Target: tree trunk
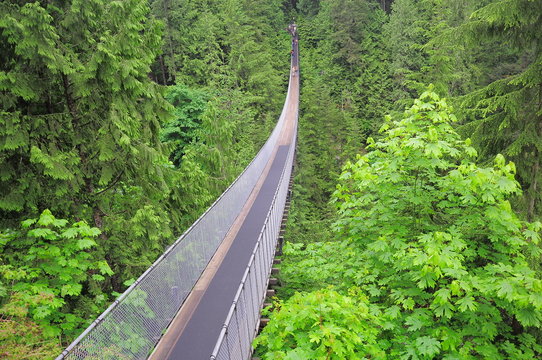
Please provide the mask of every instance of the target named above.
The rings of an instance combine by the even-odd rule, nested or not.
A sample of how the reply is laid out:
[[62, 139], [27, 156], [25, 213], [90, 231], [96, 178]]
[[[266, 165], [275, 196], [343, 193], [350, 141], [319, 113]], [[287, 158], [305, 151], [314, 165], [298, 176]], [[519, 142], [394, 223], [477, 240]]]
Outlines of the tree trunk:
[[166, 85], [166, 70], [164, 62], [163, 55], [160, 55], [160, 63], [162, 75], [162, 85]]
[[170, 11], [169, 6], [169, 1], [164, 1], [165, 13], [164, 11], [166, 26], [165, 32], [166, 31], [168, 37], [168, 41], [170, 57], [170, 65], [172, 65], [172, 69], [169, 69], [173, 72], [168, 74], [168, 81], [171, 76], [171, 81], [174, 82], [174, 75], [173, 75], [178, 69], [177, 70], [177, 65], [175, 59], [175, 54], [174, 50], [172, 37], [171, 32], [171, 27], [169, 21], [169, 15]]
[[75, 123], [78, 119], [78, 115], [76, 109], [75, 102], [69, 89], [70, 88], [70, 84], [67, 75], [63, 74], [61, 76], [63, 85], [64, 95], [68, 109]]
[[[535, 162], [532, 169], [532, 182], [528, 192], [528, 207], [527, 216], [529, 221], [533, 221], [535, 213], [537, 199], [539, 195], [538, 194], [538, 185], [540, 165], [540, 151], [535, 146], [534, 154]], [[538, 112], [542, 111], [542, 85], [539, 85], [538, 94]], [[542, 118], [538, 117], [537, 121], [538, 129], [535, 127], [538, 138], [542, 138]]]

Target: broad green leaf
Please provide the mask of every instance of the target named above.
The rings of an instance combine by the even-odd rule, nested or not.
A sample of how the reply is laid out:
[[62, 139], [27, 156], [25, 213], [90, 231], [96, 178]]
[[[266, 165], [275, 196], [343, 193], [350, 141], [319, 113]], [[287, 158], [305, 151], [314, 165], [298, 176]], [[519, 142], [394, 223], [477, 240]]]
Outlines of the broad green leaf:
[[456, 304], [458, 305], [458, 309], [463, 312], [468, 311], [466, 310], [472, 311], [476, 311], [477, 307], [477, 305], [473, 297], [471, 296], [465, 296], [457, 301]]
[[524, 326], [531, 327], [529, 326], [539, 327], [541, 324], [541, 317], [540, 310], [536, 310], [532, 308], [524, 308], [526, 309], [521, 309], [517, 311], [516, 316], [517, 320]]
[[82, 250], [90, 248], [96, 246], [97, 244], [95, 241], [89, 238], [82, 238], [84, 239], [80, 239], [77, 241], [77, 245], [78, 249]]
[[420, 354], [424, 356], [433, 357], [440, 353], [441, 343], [436, 339], [428, 336], [424, 336], [416, 339], [415, 343], [417, 349]]
[[80, 294], [82, 289], [82, 285], [80, 284], [65, 284], [67, 285], [62, 286], [61, 292], [61, 296], [63, 297], [67, 295], [75, 296]]

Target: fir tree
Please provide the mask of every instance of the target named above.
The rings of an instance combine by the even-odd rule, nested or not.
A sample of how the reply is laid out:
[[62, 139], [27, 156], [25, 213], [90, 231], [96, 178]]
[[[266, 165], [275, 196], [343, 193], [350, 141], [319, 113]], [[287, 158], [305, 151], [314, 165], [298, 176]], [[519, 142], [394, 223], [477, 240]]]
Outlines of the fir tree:
[[523, 186], [525, 202], [524, 208], [528, 218], [532, 219], [540, 213], [541, 199], [540, 183], [542, 179], [541, 161], [542, 151], [542, 77], [542, 37], [540, 31], [542, 27], [542, 1], [514, 0], [494, 0], [472, 14], [471, 20], [460, 27], [456, 34], [470, 40], [472, 45], [482, 42], [498, 40], [519, 51], [518, 67], [510, 69], [498, 79], [486, 86], [470, 93], [465, 97], [462, 105], [467, 111], [472, 121], [463, 129], [472, 135], [473, 139], [481, 149], [481, 156], [486, 159], [494, 154], [502, 152], [515, 161], [518, 168], [519, 179]]
[[[148, 18], [149, 9], [145, 1], [84, 1], [74, 0], [39, 3], [2, 2], [0, 22], [2, 51], [0, 70], [0, 85], [2, 109], [0, 121], [0, 213], [5, 225], [16, 224], [22, 217], [36, 213], [47, 207], [60, 216], [86, 219], [102, 230], [101, 248], [118, 267], [123, 264], [150, 264], [144, 258], [137, 261], [123, 255], [122, 249], [142, 249], [147, 233], [133, 230], [149, 219], [140, 214], [140, 206], [145, 206], [149, 215], [153, 212], [164, 213], [164, 202], [170, 190], [171, 176], [159, 138], [159, 128], [171, 109], [162, 96], [162, 90], [147, 77], [151, 65], [160, 49], [161, 36], [159, 23]], [[148, 222], [148, 231], [157, 233], [161, 242], [152, 246], [162, 248], [164, 240], [172, 236], [170, 218]]]

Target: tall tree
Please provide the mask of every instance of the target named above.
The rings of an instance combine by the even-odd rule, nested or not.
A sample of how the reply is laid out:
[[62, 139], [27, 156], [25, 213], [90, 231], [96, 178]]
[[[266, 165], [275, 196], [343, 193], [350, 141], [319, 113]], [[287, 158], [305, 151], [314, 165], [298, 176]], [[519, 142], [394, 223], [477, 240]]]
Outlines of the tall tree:
[[542, 193], [540, 189], [542, 178], [541, 160], [542, 154], [542, 81], [542, 36], [540, 32], [542, 25], [542, 1], [516, 0], [494, 0], [473, 13], [470, 20], [459, 28], [455, 35], [468, 38], [473, 46], [496, 40], [517, 51], [516, 66], [508, 68], [500, 77], [484, 87], [469, 93], [464, 99], [463, 105], [471, 119], [466, 130], [472, 134], [473, 138], [481, 150], [481, 154], [485, 159], [497, 153], [503, 153], [515, 161], [518, 168], [519, 179], [523, 186], [525, 203], [523, 207], [530, 220], [542, 211]]
[[[355, 152], [360, 150], [354, 147], [359, 146], [359, 141], [377, 132], [382, 123], [384, 116], [392, 105], [391, 94], [393, 87], [390, 68], [390, 50], [386, 47], [385, 34], [382, 28], [388, 18], [382, 10], [373, 5], [368, 15], [368, 20], [365, 26], [365, 33], [360, 44], [360, 57], [359, 74], [355, 80], [353, 88], [353, 112], [352, 116], [358, 124], [360, 135], [351, 139]], [[349, 157], [354, 152], [350, 150]]]
[[[293, 204], [286, 236], [290, 242], [308, 242], [312, 240], [312, 236], [319, 238], [329, 238], [329, 228], [331, 216], [333, 210], [329, 203], [330, 196], [334, 189], [334, 182], [338, 175], [342, 164], [342, 159], [340, 155], [346, 142], [344, 138], [348, 133], [345, 115], [333, 100], [326, 85], [321, 78], [304, 77], [304, 85], [301, 96], [303, 100], [301, 108], [302, 115], [299, 122], [299, 133], [297, 159], [298, 165], [295, 172]], [[306, 234], [312, 234], [309, 239]]]
[[428, 41], [428, 33], [431, 27], [431, 14], [432, 6], [431, 1], [425, 0], [420, 1], [408, 0], [395, 0], [392, 6], [392, 10], [389, 21], [385, 26], [387, 45], [390, 52], [390, 65], [392, 77], [394, 81], [394, 89], [392, 96], [394, 101], [402, 100], [401, 105], [405, 99], [410, 99], [414, 97], [419, 89], [423, 88], [423, 84], [420, 84], [422, 70], [428, 63], [427, 55], [422, 48]]
[[[60, 216], [86, 219], [102, 230], [101, 248], [116, 265], [139, 266], [155, 256], [157, 250], [137, 260], [129, 255], [132, 250], [135, 256], [148, 245], [147, 235], [155, 232], [154, 239], [162, 241], [172, 235], [168, 217], [153, 218], [153, 214], [161, 213], [168, 193], [171, 176], [159, 139], [160, 124], [167, 118], [170, 107], [162, 96], [162, 90], [148, 78], [151, 64], [160, 50], [161, 36], [159, 23], [148, 18], [149, 10], [146, 1], [73, 0], [65, 1], [31, 2], [7, 1], [0, 3], [0, 36], [1, 40], [0, 85], [2, 110], [0, 114], [0, 213], [5, 225], [15, 224], [26, 215], [35, 214], [47, 207]], [[159, 242], [151, 246], [162, 248]]]
[[[542, 223], [523, 222], [511, 208], [510, 197], [520, 190], [515, 178], [515, 165], [498, 155], [491, 166], [482, 167], [473, 162], [476, 152], [468, 140], [462, 140], [451, 125], [455, 118], [445, 101], [430, 90], [423, 93], [400, 119], [389, 118], [382, 128], [382, 136], [378, 141], [370, 140], [367, 153], [345, 166], [334, 195], [340, 213], [336, 227], [344, 241], [330, 243], [318, 243], [308, 246], [299, 263], [285, 264], [286, 269], [294, 267], [297, 279], [314, 286], [324, 279], [336, 287], [337, 293], [326, 291], [297, 294], [273, 310], [270, 322], [257, 342], [268, 349], [263, 359], [309, 358], [326, 352], [330, 359], [341, 359], [335, 354], [347, 352], [346, 358], [403, 359], [530, 359], [542, 356], [540, 330], [542, 326], [542, 277], [526, 260], [526, 255], [539, 258], [542, 252], [539, 246]], [[356, 329], [356, 334], [349, 334], [350, 322]], [[327, 338], [328, 333], [334, 334], [333, 341]], [[330, 316], [329, 311], [340, 312]]]

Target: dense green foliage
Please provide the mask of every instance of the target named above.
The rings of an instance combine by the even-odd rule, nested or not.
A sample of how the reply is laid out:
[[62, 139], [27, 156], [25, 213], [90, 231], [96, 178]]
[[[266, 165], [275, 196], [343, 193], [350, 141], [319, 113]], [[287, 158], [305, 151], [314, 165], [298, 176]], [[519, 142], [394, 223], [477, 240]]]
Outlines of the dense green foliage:
[[524, 191], [515, 208], [532, 220], [540, 216], [540, 190], [540, 120], [542, 115], [540, 105], [541, 68], [540, 57], [542, 43], [538, 29], [542, 26], [542, 2], [517, 0], [470, 1], [454, 0], [445, 2], [398, 0], [392, 5], [392, 12], [386, 25], [394, 85], [393, 90], [394, 98], [401, 105], [429, 83], [434, 83], [438, 92], [451, 97], [461, 116], [461, 134], [472, 138], [474, 146], [479, 150], [480, 160], [488, 162], [496, 155], [501, 153], [514, 161], [517, 167], [517, 175]]
[[377, 358], [383, 352], [375, 346], [380, 330], [373, 326], [375, 319], [374, 315], [370, 314], [366, 299], [357, 298], [357, 301], [348, 296], [344, 296], [332, 290], [322, 290], [304, 295], [297, 293], [288, 300], [288, 306], [281, 310], [281, 303], [275, 304], [278, 311], [271, 324], [267, 326], [262, 335], [256, 339], [256, 344], [266, 345], [269, 350], [265, 359], [326, 359], [333, 360], [371, 358]]
[[397, 345], [401, 338], [430, 338], [440, 354], [458, 357], [505, 358], [532, 358], [542, 350], [534, 346], [536, 340], [528, 334], [530, 328], [542, 327], [541, 279], [529, 266], [525, 256], [539, 258], [541, 253], [538, 246], [540, 223], [531, 224], [520, 221], [513, 212], [507, 199], [520, 188], [514, 180], [515, 166], [497, 155], [493, 168], [477, 167], [470, 159], [477, 154], [453, 130], [450, 123], [455, 120], [444, 102], [433, 93], [427, 92], [406, 112], [402, 120], [390, 123], [383, 139], [369, 146], [371, 151], [354, 164], [346, 165], [335, 197], [342, 203], [339, 210], [341, 218], [337, 225], [362, 250], [356, 256], [360, 263], [360, 271], [366, 275], [357, 284], [372, 296], [371, 300], [386, 306], [388, 312], [398, 311], [386, 327], [393, 335], [395, 342], [390, 353], [408, 353], [423, 355], [413, 348]]
[[542, 59], [542, 37], [539, 30], [542, 26], [542, 1], [533, 1], [517, 0], [515, 1], [497, 1], [478, 10], [471, 15], [472, 20], [458, 27], [465, 37], [477, 45], [480, 41], [498, 39], [505, 46], [511, 47], [516, 60], [514, 66], [504, 74], [487, 85], [467, 94], [464, 98], [462, 105], [469, 116], [470, 121], [466, 126], [466, 131], [473, 133], [473, 139], [482, 151], [482, 155], [486, 158], [498, 153], [502, 153], [517, 163], [518, 177], [524, 189], [524, 203], [519, 207], [531, 220], [538, 217], [542, 211], [542, 198], [539, 184], [542, 180], [541, 160], [542, 154]]
[[[38, 219], [28, 219], [22, 223], [22, 228], [28, 230], [24, 233], [13, 232], [2, 235], [2, 244], [3, 260], [9, 263], [22, 263], [26, 264], [17, 268], [11, 265], [3, 265], [1, 269], [7, 286], [2, 288], [2, 293], [11, 293], [8, 303], [3, 305], [3, 312], [10, 315], [19, 316], [28, 314], [35, 320], [42, 320], [49, 325], [46, 330], [60, 336], [60, 329], [73, 330], [83, 319], [72, 314], [62, 314], [54, 311], [66, 304], [67, 297], [82, 295], [83, 284], [87, 285], [85, 289], [94, 305], [88, 311], [92, 314], [104, 303], [105, 297], [96, 283], [105, 280], [105, 276], [113, 275], [106, 261], [93, 258], [93, 254], [85, 251], [97, 246], [95, 239], [100, 233], [99, 229], [89, 227], [85, 222], [78, 222], [66, 228], [68, 221], [63, 219], [56, 219], [49, 210], [45, 210]], [[85, 301], [81, 297], [78, 301]]]
[[[176, 0], [82, 1], [5, 1], [0, 4], [0, 209], [1, 257], [0, 315], [2, 319], [2, 358], [52, 358], [59, 347], [72, 340], [131, 280], [139, 276], [185, 228], [189, 226], [246, 166], [273, 127], [283, 100], [289, 57], [289, 38], [281, 1], [209, 0], [202, 2]], [[28, 342], [20, 337], [28, 331]]]
[[[290, 333], [304, 328], [297, 314], [305, 307], [317, 311], [310, 303], [303, 305], [298, 299], [313, 296], [323, 287], [330, 284], [342, 296], [348, 296], [363, 309], [367, 296], [374, 329], [380, 329], [377, 346], [384, 351], [369, 358], [524, 359], [541, 357], [541, 320], [540, 223], [526, 223], [540, 218], [540, 162], [541, 136], [540, 63], [542, 3], [536, 0], [425, 1], [395, 0], [390, 7], [380, 3], [386, 14], [369, 2], [336, 1], [298, 1], [304, 46], [318, 50], [317, 61], [310, 54], [302, 54], [305, 79], [299, 145], [294, 195], [286, 239], [294, 242], [285, 245], [279, 296], [284, 299], [258, 343], [265, 358], [295, 359], [297, 352], [314, 351], [317, 342], [291, 341]], [[313, 86], [329, 96], [320, 114], [335, 114], [324, 124], [313, 121], [304, 124], [305, 116], [318, 105], [307, 99]], [[334, 173], [345, 158], [350, 158], [361, 152], [356, 163], [346, 163], [334, 199], [340, 204], [337, 214], [328, 207], [329, 189], [335, 186]], [[433, 91], [412, 102], [432, 82], [434, 91], [449, 98], [448, 103], [454, 104], [459, 121]], [[387, 121], [382, 135], [374, 133], [389, 112], [396, 121]], [[378, 140], [370, 140], [367, 156], [361, 146], [368, 135]], [[325, 154], [331, 147], [338, 162], [331, 164]], [[325, 149], [316, 150], [311, 142], [317, 138]], [[361, 346], [353, 359], [367, 356]], [[473, 140], [464, 143], [456, 132]], [[335, 232], [329, 232], [329, 223], [335, 221]], [[322, 79], [315, 87], [313, 78]], [[330, 358], [321, 354], [313, 358]]]
[[[305, 260], [294, 265], [298, 270], [298, 279], [314, 284], [317, 278], [332, 284], [358, 305], [359, 316], [366, 314], [365, 295], [373, 319], [360, 331], [362, 342], [355, 337], [341, 338], [342, 326], [338, 315], [335, 327], [336, 340], [356, 354], [346, 358], [368, 358], [367, 345], [375, 346], [369, 358], [427, 359], [432, 358], [461, 359], [531, 359], [542, 355], [538, 329], [542, 328], [542, 278], [529, 264], [528, 258], [539, 258], [542, 253], [539, 246], [541, 224], [521, 221], [513, 211], [508, 199], [521, 189], [514, 179], [515, 167], [499, 154], [492, 167], [480, 167], [473, 162], [477, 152], [453, 130], [451, 124], [455, 119], [445, 102], [432, 92], [426, 92], [397, 120], [389, 119], [382, 128], [383, 136], [379, 141], [370, 141], [367, 154], [345, 165], [333, 198], [338, 203], [339, 219], [334, 226], [346, 240], [339, 243], [314, 243]], [[282, 306], [264, 331], [262, 343], [268, 347], [267, 359], [294, 359], [297, 352], [313, 351], [313, 344], [326, 339], [320, 335], [309, 344], [302, 339], [288, 342], [289, 329], [298, 326], [300, 309], [294, 310], [302, 298], [316, 295], [295, 295]], [[320, 307], [332, 306], [335, 300], [328, 299]], [[307, 327], [318, 324], [309, 318]], [[376, 342], [372, 339], [375, 332], [379, 333]], [[320, 355], [313, 358], [330, 358]]]
[[0, 2], [0, 358], [50, 359], [135, 278], [231, 183], [265, 141], [278, 115], [284, 96], [290, 47], [285, 28], [293, 15], [300, 28], [302, 99], [294, 187], [281, 278], [283, 286], [271, 323], [257, 342], [268, 359], [402, 358], [407, 359], [540, 358], [542, 309], [539, 238], [542, 209], [541, 181], [542, 125], [542, 0], [290, 0], [127, 0], [9, 1]]
[[[0, 313], [6, 317], [3, 332], [7, 343], [15, 342], [19, 344], [5, 353], [16, 357], [21, 347], [30, 354], [33, 352], [23, 348], [33, 343], [27, 341], [20, 343], [21, 338], [24, 338], [24, 329], [37, 338], [53, 338], [65, 334], [70, 337], [78, 334], [79, 327], [86, 322], [87, 318], [96, 315], [106, 303], [107, 297], [102, 291], [99, 283], [104, 281], [105, 277], [114, 274], [107, 263], [87, 250], [97, 247], [96, 237], [101, 233], [99, 229], [89, 227], [86, 223], [81, 221], [68, 226], [68, 220], [54, 218], [49, 210], [45, 210], [39, 218], [25, 220], [19, 231], [8, 231], [0, 235], [0, 248], [2, 265], [0, 265], [0, 295], [6, 299], [0, 308]], [[52, 351], [57, 347], [52, 345]], [[76, 304], [71, 300], [77, 299]]]
[[[76, 1], [72, 3], [60, 2], [43, 7], [38, 3], [2, 3], [2, 62], [1, 84], [2, 94], [2, 121], [0, 125], [2, 170], [0, 210], [3, 226], [13, 226], [26, 217], [35, 216], [47, 207], [59, 216], [81, 218], [93, 223], [102, 231], [99, 250], [106, 254], [114, 269], [127, 268], [127, 276], [137, 275], [129, 270], [139, 263], [148, 263], [150, 259], [141, 259], [142, 251], [147, 246], [149, 234], [160, 233], [153, 246], [161, 249], [173, 234], [169, 217], [159, 218], [155, 214], [168, 212], [166, 203], [173, 179], [158, 137], [158, 131], [170, 108], [161, 95], [162, 90], [146, 76], [158, 51], [160, 36], [158, 23], [148, 18], [148, 7], [145, 2]], [[126, 238], [131, 238], [131, 246], [120, 252]], [[133, 231], [144, 222], [147, 230]]]
[[[387, 15], [373, 1], [329, 1], [318, 4], [318, 11], [314, 13], [316, 2], [298, 3], [299, 8], [307, 10], [307, 15], [298, 21], [299, 25], [302, 78], [301, 105], [297, 159], [298, 167], [295, 174], [294, 192], [287, 236], [291, 240], [305, 242], [306, 234], [311, 234], [316, 239], [327, 239], [331, 236], [329, 230], [334, 211], [328, 202], [342, 165], [348, 157], [360, 151], [363, 140], [375, 130], [381, 122], [381, 112], [390, 105], [389, 91], [390, 83], [388, 64], [382, 61], [388, 57], [384, 47], [382, 27]], [[348, 28], [343, 27], [344, 23], [353, 24]]]
[[[0, 3], [0, 89], [1, 93], [0, 132], [0, 221], [7, 238], [0, 260], [13, 287], [0, 294], [3, 315], [23, 317], [19, 324], [25, 324], [25, 313], [42, 329], [31, 330], [47, 339], [53, 336], [64, 342], [72, 338], [108, 303], [111, 288], [121, 288], [123, 279], [138, 275], [142, 265], [147, 266], [173, 235], [172, 219], [156, 215], [168, 212], [167, 201], [174, 178], [158, 136], [161, 123], [165, 120], [171, 107], [162, 97], [163, 91], [146, 76], [158, 52], [161, 36], [159, 23], [149, 17], [149, 8], [145, 1], [134, 0], [125, 2], [97, 1], [54, 1], [45, 3], [9, 1]], [[53, 215], [43, 213], [38, 224], [52, 227], [22, 232], [18, 230], [20, 221], [37, 216], [46, 209], [65, 220], [44, 221]], [[90, 259], [101, 259], [103, 270], [110, 275], [109, 263], [118, 275], [105, 280]], [[95, 236], [101, 232], [97, 239], [76, 241], [79, 236]], [[87, 230], [80, 220], [86, 221], [99, 229]], [[62, 230], [68, 221], [76, 224], [70, 229]]]
[[186, 153], [184, 148], [193, 142], [197, 142], [196, 130], [201, 127], [202, 115], [205, 110], [209, 96], [205, 91], [194, 89], [179, 85], [172, 88], [167, 95], [167, 100], [175, 107], [174, 114], [174, 119], [169, 121], [162, 130], [161, 137], [163, 142], [172, 143], [174, 149], [170, 156], [173, 163], [178, 167], [180, 166], [182, 159]]

